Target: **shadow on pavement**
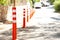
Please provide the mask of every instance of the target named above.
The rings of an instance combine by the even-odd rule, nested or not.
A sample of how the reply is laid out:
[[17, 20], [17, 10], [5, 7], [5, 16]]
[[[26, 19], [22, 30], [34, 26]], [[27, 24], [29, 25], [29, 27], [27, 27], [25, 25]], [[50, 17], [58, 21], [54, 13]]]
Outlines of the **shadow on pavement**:
[[21, 28], [17, 28], [17, 32], [20, 32], [18, 31], [23, 32], [21, 31], [28, 32], [34, 32], [36, 30], [40, 28], [41, 27], [32, 26], [31, 27]]
[[55, 20], [60, 20], [60, 18], [50, 17]]
[[54, 38], [60, 38], [60, 33], [57, 32], [57, 33], [50, 35]]

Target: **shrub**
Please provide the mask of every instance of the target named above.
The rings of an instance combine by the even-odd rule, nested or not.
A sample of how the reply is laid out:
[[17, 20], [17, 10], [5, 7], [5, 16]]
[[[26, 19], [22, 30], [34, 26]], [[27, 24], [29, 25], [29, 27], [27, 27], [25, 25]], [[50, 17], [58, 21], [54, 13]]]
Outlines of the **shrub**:
[[9, 1], [10, 0], [0, 0], [0, 5], [2, 5], [6, 6], [10, 4]]
[[49, 0], [50, 4], [52, 5], [55, 1], [56, 0]]
[[60, 11], [60, 0], [56, 1], [54, 3], [54, 8], [56, 11]]
[[35, 0], [35, 2], [40, 2], [40, 0]]
[[0, 21], [5, 22], [6, 20], [8, 7], [10, 3], [9, 1], [11, 0], [0, 0]]

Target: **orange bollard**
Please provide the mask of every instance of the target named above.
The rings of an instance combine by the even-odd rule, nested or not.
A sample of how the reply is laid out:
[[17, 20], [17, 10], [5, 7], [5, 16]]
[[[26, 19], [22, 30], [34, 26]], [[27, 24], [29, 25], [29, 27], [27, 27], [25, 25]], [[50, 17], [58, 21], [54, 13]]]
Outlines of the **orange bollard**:
[[30, 16], [30, 20], [31, 19], [35, 12], [35, 10], [31, 10]]
[[16, 21], [16, 7], [13, 7], [12, 10], [12, 14], [13, 18], [12, 16], [13, 21], [12, 26], [13, 26], [12, 31], [12, 40], [16, 40], [17, 36], [17, 31], [16, 33], [17, 28]]
[[27, 23], [29, 19], [28, 18], [28, 8], [27, 11]]

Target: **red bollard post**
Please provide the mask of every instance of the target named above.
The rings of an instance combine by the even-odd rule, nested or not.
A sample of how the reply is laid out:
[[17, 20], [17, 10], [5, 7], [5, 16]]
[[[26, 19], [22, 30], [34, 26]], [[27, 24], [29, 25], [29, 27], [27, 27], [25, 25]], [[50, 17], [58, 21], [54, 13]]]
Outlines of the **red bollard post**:
[[26, 26], [26, 22], [25, 19], [26, 21], [25, 15], [26, 11], [25, 13], [25, 9], [23, 9], [23, 27], [21, 28], [25, 28]]
[[16, 40], [17, 36], [16, 29], [17, 31], [16, 19], [16, 7], [13, 7], [12, 10], [12, 17], [13, 15], [12, 20], [13, 20], [12, 27], [13, 25], [12, 32], [12, 40]]

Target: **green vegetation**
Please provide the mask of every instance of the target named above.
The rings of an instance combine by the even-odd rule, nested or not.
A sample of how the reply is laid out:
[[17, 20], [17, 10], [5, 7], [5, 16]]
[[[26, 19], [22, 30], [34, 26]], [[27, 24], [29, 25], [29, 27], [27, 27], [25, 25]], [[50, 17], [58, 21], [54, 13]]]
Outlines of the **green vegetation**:
[[26, 0], [29, 1], [32, 8], [34, 8], [34, 4], [37, 2], [40, 2], [40, 0]]
[[5, 21], [6, 20], [8, 7], [10, 4], [11, 3], [10, 0], [0, 0], [0, 12], [1, 16], [0, 14], [1, 18], [0, 16], [0, 21]]
[[10, 4], [9, 0], [0, 0], [0, 5], [2, 5], [6, 6]]
[[55, 1], [56, 0], [49, 0], [50, 4], [52, 5]]
[[35, 2], [40, 2], [40, 0], [35, 0]]
[[54, 9], [58, 12], [60, 12], [60, 0], [58, 0], [54, 2]]

